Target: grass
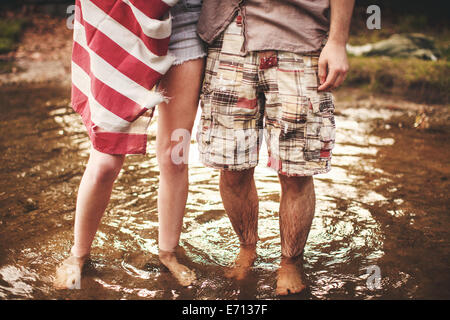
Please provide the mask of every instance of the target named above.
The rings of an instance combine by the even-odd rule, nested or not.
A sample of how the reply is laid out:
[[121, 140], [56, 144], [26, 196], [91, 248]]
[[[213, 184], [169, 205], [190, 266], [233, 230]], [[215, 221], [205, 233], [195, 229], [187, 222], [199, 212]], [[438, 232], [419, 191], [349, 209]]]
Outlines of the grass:
[[350, 87], [359, 87], [375, 93], [383, 93], [400, 95], [408, 99], [423, 103], [449, 104], [450, 68], [450, 30], [447, 22], [442, 22], [438, 25], [432, 26], [428, 18], [423, 15], [401, 15], [393, 19], [383, 19], [381, 30], [368, 30], [365, 25], [365, 19], [367, 15], [363, 12], [357, 16], [352, 26], [349, 42], [352, 45], [360, 45], [375, 42], [389, 38], [393, 33], [422, 33], [434, 39], [435, 44], [440, 53], [439, 61], [427, 61], [411, 58], [365, 57], [349, 56], [350, 70], [344, 85]]
[[0, 74], [8, 73], [12, 72], [14, 67], [15, 67], [13, 62], [9, 61], [1, 61], [0, 59]]
[[450, 61], [444, 59], [436, 61], [426, 61], [413, 58], [407, 59], [380, 57], [349, 57], [350, 71], [345, 82], [345, 86], [354, 87], [361, 87], [373, 92], [385, 93], [399, 95], [418, 102], [447, 104], [449, 103], [450, 69]]
[[[6, 54], [16, 49], [18, 41], [20, 40], [20, 36], [27, 23], [26, 19], [0, 19], [0, 54]], [[14, 67], [14, 63], [10, 59], [6, 58], [6, 60], [0, 59], [0, 74], [7, 73], [11, 72]]]
[[19, 39], [22, 31], [26, 24], [26, 19], [0, 19], [0, 54], [7, 53], [15, 49], [17, 42]]

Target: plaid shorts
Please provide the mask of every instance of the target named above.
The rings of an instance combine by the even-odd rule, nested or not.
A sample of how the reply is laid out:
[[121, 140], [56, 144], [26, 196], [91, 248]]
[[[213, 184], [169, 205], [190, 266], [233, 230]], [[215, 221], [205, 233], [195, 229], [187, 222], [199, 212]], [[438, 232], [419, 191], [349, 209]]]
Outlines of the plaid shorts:
[[207, 166], [225, 170], [243, 170], [257, 166], [261, 142], [264, 135], [268, 149], [268, 166], [281, 174], [291, 176], [308, 176], [330, 171], [331, 153], [335, 139], [334, 100], [331, 92], [318, 92], [318, 53], [303, 55], [282, 51], [275, 51], [273, 56], [260, 60], [260, 52], [251, 52], [246, 55], [240, 54], [244, 41], [242, 28], [236, 19], [208, 49], [207, 63], [201, 96], [202, 115], [197, 132], [197, 141], [199, 145], [200, 160]]

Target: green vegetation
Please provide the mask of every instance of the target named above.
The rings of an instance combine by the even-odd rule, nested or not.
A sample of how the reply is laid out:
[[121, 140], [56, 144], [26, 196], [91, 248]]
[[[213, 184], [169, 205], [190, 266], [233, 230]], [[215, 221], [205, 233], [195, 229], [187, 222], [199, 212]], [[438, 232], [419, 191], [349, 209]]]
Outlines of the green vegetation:
[[[15, 49], [18, 41], [23, 30], [26, 25], [27, 21], [24, 19], [0, 19], [0, 55], [5, 54]], [[6, 60], [0, 59], [0, 74], [4, 73], [8, 73], [12, 71], [14, 67], [14, 63], [7, 58]]]
[[450, 102], [449, 97], [450, 61], [444, 59], [436, 61], [426, 61], [413, 58], [406, 59], [382, 57], [350, 57], [350, 70], [345, 85], [351, 87], [361, 87], [373, 92], [386, 93], [400, 95], [419, 102], [448, 104]]
[[356, 10], [349, 40], [350, 45], [361, 45], [387, 39], [392, 35], [398, 33], [420, 33], [432, 38], [439, 53], [438, 61], [428, 61], [411, 58], [365, 57], [349, 56], [350, 70], [344, 86], [363, 88], [371, 92], [384, 93], [400, 95], [410, 100], [425, 103], [450, 104], [449, 96], [450, 74], [450, 30], [447, 22], [444, 18], [438, 19], [419, 12], [406, 14], [400, 12], [396, 15], [386, 13], [387, 9], [383, 11], [381, 30], [368, 30], [365, 24], [367, 16], [364, 5], [360, 11]]
[[14, 50], [16, 44], [19, 39], [21, 33], [26, 24], [26, 19], [0, 19], [0, 54], [6, 53], [10, 51]]

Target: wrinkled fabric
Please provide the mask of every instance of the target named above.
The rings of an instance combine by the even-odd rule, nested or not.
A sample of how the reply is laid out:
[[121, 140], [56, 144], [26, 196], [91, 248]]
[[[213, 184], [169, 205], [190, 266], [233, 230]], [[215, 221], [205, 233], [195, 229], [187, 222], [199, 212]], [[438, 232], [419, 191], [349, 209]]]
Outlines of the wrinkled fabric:
[[197, 24], [200, 14], [202, 4], [202, 0], [181, 0], [170, 10], [172, 18], [172, 32], [169, 44], [169, 53], [176, 57], [174, 64], [178, 65], [184, 62], [206, 56], [206, 51], [204, 43], [199, 37], [197, 33]]
[[305, 53], [318, 52], [326, 39], [329, 28], [329, 0], [229, 0], [225, 1], [219, 0], [204, 0], [201, 14], [198, 25], [199, 36], [210, 45], [218, 37], [239, 12], [243, 17], [243, 32], [245, 40], [240, 51], [243, 55], [250, 51], [279, 50], [297, 53]]
[[167, 54], [171, 31], [170, 8], [178, 1], [174, 0], [114, 0], [110, 1], [98, 0], [76, 0], [76, 7], [72, 61], [72, 108], [81, 115], [94, 148], [101, 152], [111, 154], [142, 154], [146, 152], [147, 136], [147, 128], [153, 114], [154, 107], [165, 99], [153, 89], [155, 85], [171, 66], [175, 58]]
[[197, 132], [197, 138], [201, 162], [207, 166], [224, 170], [243, 170], [255, 167], [258, 163], [259, 151], [264, 134], [269, 156], [268, 166], [284, 176], [309, 176], [330, 171], [332, 152], [335, 140], [334, 100], [331, 92], [318, 92], [318, 66], [319, 54], [299, 54], [285, 51], [263, 52], [251, 52], [244, 56], [238, 54], [243, 42], [242, 28], [238, 23], [232, 22], [216, 41], [209, 46], [201, 98], [202, 113]]

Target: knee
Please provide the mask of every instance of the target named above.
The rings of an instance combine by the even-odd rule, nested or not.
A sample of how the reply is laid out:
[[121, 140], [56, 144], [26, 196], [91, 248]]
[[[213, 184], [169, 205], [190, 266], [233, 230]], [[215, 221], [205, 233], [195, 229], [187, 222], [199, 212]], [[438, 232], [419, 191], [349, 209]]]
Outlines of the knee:
[[102, 161], [104, 162], [99, 162], [89, 170], [90, 176], [94, 184], [109, 184], [114, 182], [118, 175], [122, 167], [123, 161]]
[[313, 177], [311, 176], [286, 176], [280, 175], [279, 177], [282, 190], [286, 191], [303, 192], [301, 191], [313, 190], [314, 188], [313, 181]]
[[235, 188], [239, 188], [244, 186], [248, 184], [253, 178], [253, 169], [249, 169], [247, 170], [233, 171], [229, 171], [221, 170], [221, 182], [225, 185], [229, 187]]
[[158, 153], [158, 162], [161, 175], [162, 174], [177, 175], [184, 174], [188, 168], [187, 155], [181, 153], [182, 151], [177, 153], [173, 146], [167, 146], [169, 147], [159, 148]]

